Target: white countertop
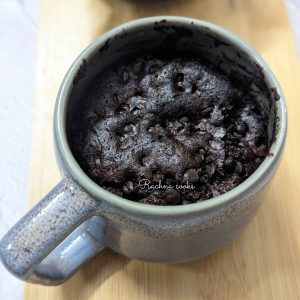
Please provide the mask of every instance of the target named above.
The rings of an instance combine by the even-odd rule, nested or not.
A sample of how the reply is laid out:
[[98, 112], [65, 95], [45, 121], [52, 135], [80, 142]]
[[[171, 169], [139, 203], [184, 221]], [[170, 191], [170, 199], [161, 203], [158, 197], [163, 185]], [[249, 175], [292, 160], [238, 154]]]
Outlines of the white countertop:
[[[28, 192], [29, 162], [31, 142], [31, 118], [34, 80], [35, 50], [36, 46], [37, 24], [36, 20], [38, 0], [0, 0], [0, 104], [0, 118], [1, 122], [0, 131], [1, 150], [0, 161], [0, 237], [24, 214], [28, 206]], [[22, 299], [23, 283], [9, 274], [0, 262], [0, 299], [14, 300]]]
[[[26, 212], [28, 205], [28, 191], [29, 165], [31, 142], [31, 128], [32, 102], [34, 91], [34, 75], [36, 51], [38, 0], [0, 0], [0, 86], [1, 100], [0, 118], [1, 122], [0, 131], [1, 150], [0, 161], [0, 239], [7, 230]], [[0, 263], [0, 299], [15, 300], [22, 299], [23, 283], [9, 274]], [[286, 0], [288, 10], [300, 54], [300, 0]]]

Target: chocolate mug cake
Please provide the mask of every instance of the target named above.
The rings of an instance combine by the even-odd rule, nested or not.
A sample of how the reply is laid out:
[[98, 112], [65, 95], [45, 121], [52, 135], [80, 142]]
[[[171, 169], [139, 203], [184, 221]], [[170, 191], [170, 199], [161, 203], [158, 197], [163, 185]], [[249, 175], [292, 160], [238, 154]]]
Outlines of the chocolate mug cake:
[[69, 135], [70, 145], [75, 157], [86, 174], [102, 187], [124, 198], [143, 203], [162, 205], [176, 205], [193, 203], [209, 199], [227, 192], [242, 182], [256, 170], [268, 153], [268, 142], [267, 127], [269, 120], [246, 90], [237, 86], [214, 66], [199, 58], [185, 56], [168, 58], [157, 54], [131, 58], [108, 68], [97, 77], [86, 91], [83, 98], [84, 106], [78, 112], [82, 130], [71, 130]]
[[0, 259], [8, 270], [17, 277], [28, 282], [55, 286], [66, 281], [86, 262], [106, 247], [129, 258], [159, 263], [176, 263], [190, 261], [207, 255], [221, 248], [239, 234], [253, 218], [266, 197], [267, 188], [279, 165], [284, 151], [287, 129], [287, 112], [283, 93], [273, 73], [257, 52], [237, 36], [223, 28], [205, 21], [175, 16], [161, 16], [136, 20], [122, 25], [102, 35], [82, 52], [68, 70], [58, 92], [53, 121], [55, 150], [62, 177], [58, 184], [10, 230], [0, 241]]

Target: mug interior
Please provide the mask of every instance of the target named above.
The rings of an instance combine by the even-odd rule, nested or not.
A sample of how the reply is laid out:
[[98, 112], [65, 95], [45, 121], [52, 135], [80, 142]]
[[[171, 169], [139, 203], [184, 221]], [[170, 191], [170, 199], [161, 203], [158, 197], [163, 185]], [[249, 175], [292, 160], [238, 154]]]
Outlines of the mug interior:
[[[278, 157], [283, 146], [286, 124], [284, 101], [281, 90], [271, 71], [261, 58], [252, 48], [235, 36], [224, 29], [206, 22], [180, 17], [152, 17], [131, 22], [112, 30], [101, 37], [84, 51], [73, 64], [65, 78], [57, 99], [55, 127], [56, 140], [60, 154], [65, 162], [66, 168], [77, 181], [81, 185], [97, 198], [112, 200], [111, 204], [138, 210], [142, 209], [155, 211], [172, 210], [185, 211], [187, 206], [195, 210], [207, 207], [212, 207], [216, 204], [233, 199], [254, 185]], [[269, 116], [268, 135], [271, 153], [253, 174], [245, 181], [232, 190], [220, 196], [199, 203], [168, 207], [154, 207], [150, 205], [137, 203], [119, 197], [101, 188], [88, 177], [76, 162], [68, 144], [70, 137], [70, 131], [80, 129], [81, 123], [76, 112], [84, 105], [84, 96], [95, 77], [117, 62], [122, 62], [134, 55], [162, 53], [169, 55], [198, 57], [215, 66], [237, 86], [246, 90], [254, 99], [263, 113]]]
[[268, 132], [269, 145], [271, 144], [274, 137], [275, 121], [275, 99], [278, 95], [276, 88], [270, 88], [265, 81], [263, 67], [259, 64], [248, 54], [231, 42], [225, 37], [205, 26], [199, 28], [191, 21], [185, 24], [170, 23], [165, 18], [151, 25], [133, 28], [129, 30], [124, 29], [124, 32], [106, 40], [105, 44], [99, 47], [94, 55], [83, 59], [81, 66], [73, 81], [73, 85], [68, 104], [67, 125], [67, 135], [70, 143], [70, 130], [80, 130], [80, 118], [76, 112], [81, 111], [84, 105], [84, 97], [91, 84], [98, 75], [104, 72], [108, 68], [115, 65], [119, 62], [126, 61], [132, 57], [148, 54], [152, 55], [175, 56], [188, 56], [202, 59], [207, 63], [217, 67], [219, 71], [227, 76], [234, 85], [247, 91], [258, 105], [261, 110], [269, 117]]

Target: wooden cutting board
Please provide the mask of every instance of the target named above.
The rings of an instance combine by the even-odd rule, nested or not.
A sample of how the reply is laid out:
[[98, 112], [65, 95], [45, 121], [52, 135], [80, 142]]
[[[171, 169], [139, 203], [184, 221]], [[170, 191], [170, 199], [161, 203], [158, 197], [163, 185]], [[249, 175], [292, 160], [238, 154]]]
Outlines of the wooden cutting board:
[[152, 264], [131, 260], [106, 250], [94, 259], [65, 284], [57, 287], [45, 287], [25, 284], [25, 300], [94, 299], [108, 300], [123, 299], [137, 300], [144, 299], [263, 299], [300, 299], [300, 162], [299, 158], [300, 140], [300, 98], [299, 94], [300, 76], [300, 67], [283, 0], [180, 0], [146, 5], [138, 0], [134, 3], [123, 0], [41, 0], [40, 13], [36, 96], [34, 110], [34, 126], [32, 155], [30, 204], [32, 205], [45, 194], [60, 178], [54, 157], [52, 133], [52, 121], [55, 98], [62, 79], [72, 61], [86, 46], [102, 33], [119, 24], [135, 18], [156, 15], [181, 15], [208, 20], [223, 26], [245, 39], [259, 51], [274, 71], [282, 86], [288, 103], [289, 117], [289, 132], [284, 159], [272, 184], [272, 191], [257, 216], [243, 233], [237, 239], [224, 249], [206, 258], [193, 262], [177, 265]]

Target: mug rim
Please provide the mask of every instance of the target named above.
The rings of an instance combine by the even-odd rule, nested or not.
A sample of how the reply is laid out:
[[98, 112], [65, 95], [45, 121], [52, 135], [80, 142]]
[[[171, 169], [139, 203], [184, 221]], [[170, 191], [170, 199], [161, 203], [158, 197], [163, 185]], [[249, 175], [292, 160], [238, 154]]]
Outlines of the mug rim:
[[[280, 160], [284, 147], [287, 128], [287, 114], [285, 100], [282, 90], [274, 74], [257, 51], [236, 35], [220, 26], [201, 20], [191, 18], [176, 16], [157, 16], [137, 19], [118, 26], [103, 34], [86, 48], [76, 59], [67, 72], [62, 82], [57, 96], [54, 114], [54, 136], [57, 149], [63, 164], [67, 171], [84, 190], [97, 199], [107, 203], [112, 206], [135, 215], [152, 216], [182, 216], [188, 214], [196, 214], [200, 212], [209, 211], [215, 208], [226, 205], [238, 199], [242, 198], [255, 188], [260, 182], [264, 178], [272, 171], [272, 167]], [[178, 205], [172, 206], [164, 206], [145, 204], [132, 201], [121, 197], [106, 190], [94, 182], [81, 168], [75, 159], [71, 151], [67, 140], [66, 129], [66, 118], [68, 98], [72, 89], [72, 84], [75, 76], [82, 63], [83, 59], [92, 56], [94, 52], [104, 45], [106, 41], [127, 30], [127, 31], [148, 26], [153, 26], [155, 23], [166, 20], [169, 24], [184, 25], [191, 24], [197, 27], [201, 30], [208, 29], [221, 36], [231, 43], [234, 46], [245, 52], [252, 60], [260, 66], [266, 82], [269, 88], [272, 87], [276, 88], [280, 98], [276, 103], [276, 109], [277, 127], [275, 140], [271, 146], [269, 152], [273, 154], [267, 156], [253, 174], [250, 175], [247, 179], [231, 190], [219, 196], [203, 201], [191, 204]]]

